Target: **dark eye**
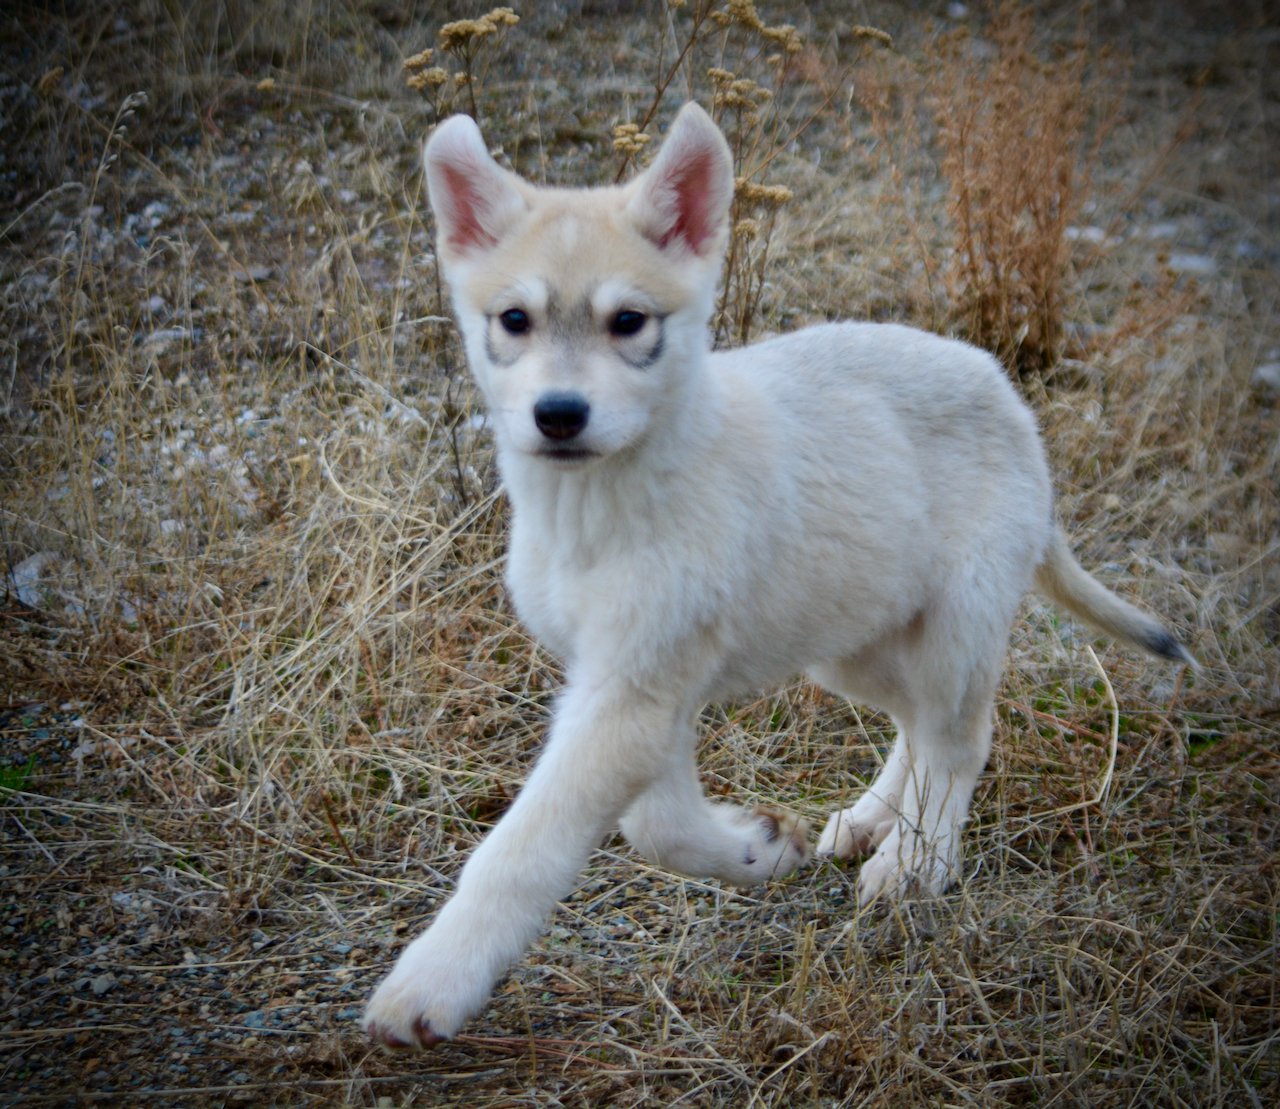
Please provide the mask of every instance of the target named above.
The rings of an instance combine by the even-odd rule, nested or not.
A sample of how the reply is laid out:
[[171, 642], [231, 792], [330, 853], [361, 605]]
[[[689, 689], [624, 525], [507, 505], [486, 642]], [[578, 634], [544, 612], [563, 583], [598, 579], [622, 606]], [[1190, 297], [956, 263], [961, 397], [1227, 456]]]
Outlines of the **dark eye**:
[[517, 308], [510, 308], [500, 314], [499, 321], [504, 330], [510, 334], [515, 335], [523, 334], [529, 330], [530, 320], [526, 312]]
[[623, 309], [617, 312], [613, 317], [609, 325], [611, 333], [616, 336], [625, 337], [634, 335], [642, 329], [647, 321], [646, 315], [636, 310]]

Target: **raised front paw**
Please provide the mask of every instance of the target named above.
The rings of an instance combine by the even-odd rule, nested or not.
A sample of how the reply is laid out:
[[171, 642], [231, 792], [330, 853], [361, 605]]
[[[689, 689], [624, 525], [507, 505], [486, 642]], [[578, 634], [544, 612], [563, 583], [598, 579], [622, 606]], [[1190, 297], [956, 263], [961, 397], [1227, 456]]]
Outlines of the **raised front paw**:
[[375, 991], [366, 1009], [362, 1025], [373, 1040], [391, 1048], [430, 1047], [453, 1036], [464, 1022], [483, 1007], [491, 991], [492, 981], [487, 973], [468, 970], [469, 960], [459, 953], [449, 954], [429, 930], [413, 942], [402, 954], [392, 970]]

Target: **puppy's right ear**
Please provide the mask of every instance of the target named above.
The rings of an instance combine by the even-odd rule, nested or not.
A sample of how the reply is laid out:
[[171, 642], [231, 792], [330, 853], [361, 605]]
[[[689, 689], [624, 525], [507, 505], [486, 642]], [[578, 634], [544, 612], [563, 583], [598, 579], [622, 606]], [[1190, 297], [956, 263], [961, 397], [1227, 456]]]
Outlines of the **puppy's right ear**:
[[498, 165], [489, 154], [476, 123], [466, 115], [454, 115], [440, 124], [426, 142], [423, 153], [430, 202], [439, 230], [438, 247], [445, 262], [463, 259], [472, 254], [489, 249], [497, 243], [514, 220], [527, 206], [518, 184], [519, 179]]

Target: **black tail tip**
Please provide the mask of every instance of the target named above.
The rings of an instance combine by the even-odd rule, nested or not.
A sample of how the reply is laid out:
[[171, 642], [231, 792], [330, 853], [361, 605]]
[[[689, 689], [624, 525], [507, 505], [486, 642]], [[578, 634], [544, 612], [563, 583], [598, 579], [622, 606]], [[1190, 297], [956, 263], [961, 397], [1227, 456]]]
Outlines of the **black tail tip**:
[[1186, 646], [1168, 630], [1161, 628], [1144, 639], [1143, 646], [1153, 654], [1170, 661], [1184, 663], [1198, 670], [1199, 664]]

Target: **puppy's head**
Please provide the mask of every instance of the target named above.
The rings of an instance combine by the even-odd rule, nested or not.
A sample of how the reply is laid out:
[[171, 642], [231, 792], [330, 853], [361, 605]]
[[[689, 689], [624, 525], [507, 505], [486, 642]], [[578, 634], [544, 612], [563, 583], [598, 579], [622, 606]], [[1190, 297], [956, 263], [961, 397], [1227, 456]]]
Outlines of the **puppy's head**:
[[704, 110], [690, 103], [679, 112], [652, 166], [626, 186], [583, 190], [536, 188], [494, 163], [473, 120], [456, 115], [436, 128], [423, 151], [431, 204], [437, 222], [437, 250], [467, 346], [468, 359], [490, 407], [501, 447], [559, 466], [578, 466], [638, 445], [648, 437], [663, 410], [682, 394], [682, 375], [697, 372], [727, 236], [734, 173], [726, 141]]

